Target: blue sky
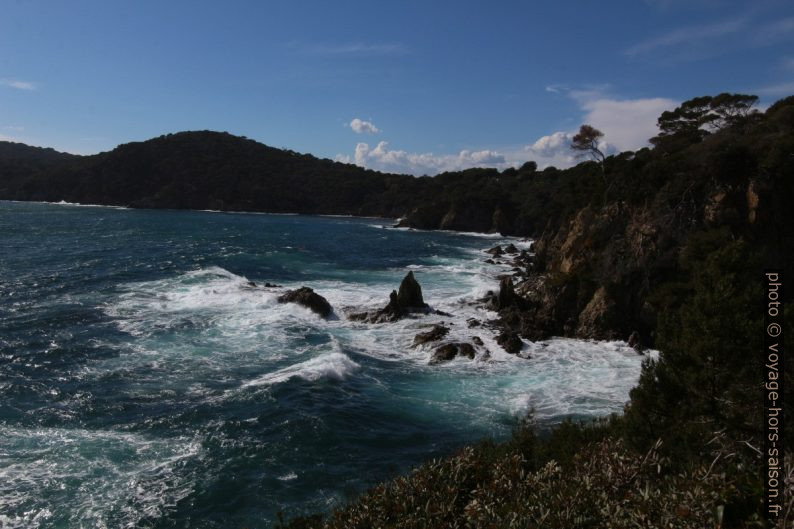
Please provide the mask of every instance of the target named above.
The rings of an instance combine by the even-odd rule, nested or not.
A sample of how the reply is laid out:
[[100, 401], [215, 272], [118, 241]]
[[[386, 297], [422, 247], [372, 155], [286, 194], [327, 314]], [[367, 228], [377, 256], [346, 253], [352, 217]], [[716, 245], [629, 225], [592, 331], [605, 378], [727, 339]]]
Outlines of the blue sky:
[[567, 145], [572, 131], [585, 121], [603, 130], [611, 149], [636, 149], [653, 135], [659, 113], [690, 97], [727, 91], [758, 94], [765, 105], [794, 92], [794, 2], [783, 0], [732, 2], [716, 0], [663, 0], [536, 2], [414, 2], [114, 1], [0, 0], [0, 138], [87, 154], [170, 132], [200, 129], [224, 130], [268, 144], [381, 169], [422, 174], [477, 165], [504, 167], [533, 159], [544, 165], [564, 166], [573, 163]]

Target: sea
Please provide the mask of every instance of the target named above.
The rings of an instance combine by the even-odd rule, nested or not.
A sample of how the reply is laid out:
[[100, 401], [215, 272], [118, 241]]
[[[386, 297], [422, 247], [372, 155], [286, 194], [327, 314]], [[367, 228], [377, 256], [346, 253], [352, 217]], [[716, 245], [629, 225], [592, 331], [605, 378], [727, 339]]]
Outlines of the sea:
[[[640, 374], [642, 358], [622, 342], [599, 342], [557, 338], [525, 344], [519, 357], [503, 352], [487, 322], [497, 316], [478, 302], [512, 266], [485, 263], [487, 247], [511, 242], [526, 250], [531, 242], [494, 235], [396, 229], [389, 219], [131, 209], [70, 204], [0, 202], [0, 528], [267, 528], [293, 516], [329, 511], [352, 500], [367, 488], [484, 438], [503, 440], [530, 411], [541, 429], [566, 419], [586, 420], [621, 411]], [[348, 321], [346, 314], [383, 307], [408, 271], [413, 271], [427, 303], [442, 313], [377, 324]], [[434, 343], [412, 347], [414, 336], [443, 321], [451, 330], [446, 340], [470, 342], [476, 336], [483, 340], [476, 357], [430, 365]], [[328, 300], [335, 312], [326, 320], [300, 305], [277, 303], [280, 293], [306, 285]]]

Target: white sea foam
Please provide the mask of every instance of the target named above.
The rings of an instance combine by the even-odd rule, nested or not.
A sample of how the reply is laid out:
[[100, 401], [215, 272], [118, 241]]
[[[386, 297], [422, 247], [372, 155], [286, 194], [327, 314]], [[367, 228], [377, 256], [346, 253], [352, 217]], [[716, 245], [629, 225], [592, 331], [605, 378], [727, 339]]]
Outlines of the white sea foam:
[[54, 205], [81, 207], [103, 208], [120, 209], [130, 209], [124, 206], [107, 205], [95, 204], [88, 204], [69, 202], [62, 200], [57, 202], [42, 202], [44, 203]]
[[[372, 227], [381, 228], [409, 232], [437, 233], [454, 235], [475, 237], [489, 239], [501, 239], [503, 240], [510, 239], [510, 237], [497, 233], [474, 232], [450, 230], [435, 230], [414, 228], [410, 227], [394, 226], [390, 226], [379, 224], [373, 224]], [[517, 238], [515, 240], [523, 240]]]
[[243, 387], [271, 385], [286, 381], [295, 377], [308, 381], [316, 381], [322, 379], [342, 380], [349, 374], [359, 368], [358, 364], [342, 353], [335, 352], [293, 365], [259, 377], [254, 380], [244, 383]]
[[131, 433], [55, 428], [13, 428], [0, 425], [0, 518], [0, 528], [32, 528], [51, 525], [69, 527], [137, 527], [142, 520], [161, 517], [179, 501], [193, 491], [196, 477], [182, 471], [183, 461], [201, 456], [200, 443], [190, 439], [155, 440]]
[[[386, 324], [370, 324], [347, 320], [347, 312], [381, 309], [388, 301], [388, 292], [397, 287], [407, 269], [402, 268], [380, 272], [367, 284], [353, 279], [311, 281], [307, 284], [330, 301], [338, 317], [326, 321], [297, 304], [279, 304], [275, 298], [285, 289], [298, 287], [304, 283], [285, 284], [282, 289], [252, 288], [247, 278], [218, 267], [196, 270], [174, 278], [123, 286], [121, 296], [105, 308], [117, 321], [118, 327], [136, 337], [131, 353], [140, 361], [157, 361], [172, 378], [188, 377], [194, 387], [201, 386], [201, 373], [223, 373], [234, 367], [254, 376], [239, 380], [239, 387], [269, 386], [295, 380], [315, 381], [323, 379], [343, 380], [362, 366], [347, 355], [352, 352], [431, 373], [440, 373], [439, 388], [457, 384], [450, 378], [463, 377], [466, 385], [454, 390], [462, 400], [475, 401], [485, 414], [522, 413], [533, 407], [541, 417], [570, 414], [599, 415], [620, 410], [639, 375], [641, 358], [623, 343], [556, 339], [537, 344], [526, 341], [520, 358], [506, 353], [496, 342], [496, 331], [485, 325], [469, 327], [467, 320], [486, 322], [498, 316], [475, 301], [497, 286], [496, 276], [510, 269], [508, 264], [485, 264], [486, 254], [474, 249], [464, 258], [437, 257], [409, 266], [422, 286], [425, 299], [431, 306], [452, 316], [433, 314]], [[445, 340], [475, 343], [474, 336], [482, 340], [474, 362], [464, 359], [429, 367], [435, 343], [412, 347], [414, 335], [439, 322], [451, 328]], [[442, 407], [451, 405], [436, 389], [428, 389], [428, 401]], [[128, 357], [111, 370], [130, 365]], [[526, 248], [529, 243], [519, 242], [517, 246]], [[253, 277], [258, 282], [271, 279]], [[475, 379], [465, 378], [475, 372]], [[313, 334], [315, 341], [305, 339]]]

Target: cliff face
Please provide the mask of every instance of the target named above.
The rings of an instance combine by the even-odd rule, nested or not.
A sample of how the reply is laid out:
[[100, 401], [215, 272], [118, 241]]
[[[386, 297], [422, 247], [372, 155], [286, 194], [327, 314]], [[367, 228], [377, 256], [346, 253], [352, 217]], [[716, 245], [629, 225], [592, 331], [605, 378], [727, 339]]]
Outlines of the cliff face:
[[[603, 205], [590, 204], [578, 210], [559, 224], [545, 230], [533, 245], [534, 257], [526, 279], [516, 286], [516, 291], [527, 299], [527, 309], [501, 311], [503, 325], [534, 341], [555, 335], [597, 339], [628, 339], [635, 331], [643, 343], [653, 345], [659, 316], [670, 304], [669, 290], [686, 289], [687, 278], [696, 273], [691, 263], [698, 253], [718, 249], [720, 242], [742, 239], [764, 248], [770, 261], [765, 266], [791, 266], [792, 238], [783, 233], [781, 226], [794, 226], [791, 210], [784, 205], [792, 195], [792, 179], [782, 168], [754, 167], [729, 180], [714, 178], [710, 165], [694, 165], [680, 175], [661, 186], [654, 197], [643, 204], [629, 204], [620, 197]], [[710, 246], [701, 240], [710, 238], [716, 241]], [[709, 149], [714, 146], [702, 145], [693, 150]]]
[[646, 345], [654, 344], [661, 317], [693, 299], [692, 283], [704, 266], [722, 249], [739, 241], [754, 249], [755, 261], [746, 265], [760, 276], [762, 268], [782, 268], [791, 273], [794, 260], [794, 240], [789, 231], [794, 222], [794, 97], [775, 104], [763, 115], [755, 115], [751, 124], [721, 130], [673, 151], [652, 150], [609, 158], [600, 168], [591, 163], [592, 172], [603, 170], [605, 188], [597, 189], [588, 201], [567, 200], [568, 212], [550, 220], [533, 245], [534, 257], [516, 291], [527, 299], [523, 310], [514, 307], [500, 311], [502, 326], [533, 341], [555, 335], [600, 339], [628, 339], [632, 334]]

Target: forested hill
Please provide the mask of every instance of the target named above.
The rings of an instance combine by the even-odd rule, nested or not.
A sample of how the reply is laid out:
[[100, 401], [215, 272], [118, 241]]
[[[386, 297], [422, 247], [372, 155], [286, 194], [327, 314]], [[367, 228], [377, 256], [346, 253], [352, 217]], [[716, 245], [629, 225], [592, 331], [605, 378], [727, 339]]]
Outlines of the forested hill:
[[404, 196], [415, 184], [415, 178], [405, 175], [388, 175], [308, 155], [269, 147], [249, 139], [219, 132], [197, 131], [166, 135], [146, 141], [123, 144], [111, 151], [89, 156], [71, 156], [43, 149], [0, 141], [0, 199], [59, 201], [151, 208], [205, 209], [393, 216], [400, 213], [406, 206], [394, 190], [399, 188]]
[[[673, 214], [680, 222], [702, 223], [708, 209], [732, 207], [730, 215], [743, 215], [749, 206], [737, 202], [753, 183], [753, 189], [791, 183], [784, 178], [792, 161], [786, 154], [793, 133], [794, 96], [780, 101], [764, 112], [746, 113], [747, 96], [724, 95], [693, 99], [660, 117], [661, 132], [651, 148], [616, 155], [563, 170], [548, 167], [540, 172], [531, 160], [518, 169], [473, 169], [418, 178], [406, 175], [387, 174], [287, 150], [276, 149], [232, 134], [206, 131], [171, 134], [145, 141], [121, 145], [112, 151], [90, 156], [77, 156], [0, 141], [0, 199], [80, 202], [146, 208], [201, 209], [406, 217], [403, 224], [418, 228], [478, 231], [538, 237], [560, 230], [583, 208], [602, 208], [610, 203], [662, 215]], [[731, 195], [712, 205], [714, 195]]]

